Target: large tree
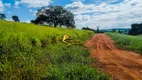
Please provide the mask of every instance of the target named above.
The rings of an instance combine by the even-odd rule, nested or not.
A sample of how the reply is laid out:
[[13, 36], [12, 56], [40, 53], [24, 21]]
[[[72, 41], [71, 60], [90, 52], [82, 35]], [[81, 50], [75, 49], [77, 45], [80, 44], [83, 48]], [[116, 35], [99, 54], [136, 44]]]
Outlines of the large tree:
[[0, 19], [3, 20], [6, 18], [5, 14], [0, 14]]
[[46, 24], [50, 25], [54, 25], [54, 27], [60, 26], [64, 26], [68, 27], [75, 28], [75, 24], [74, 17], [73, 13], [72, 13], [61, 6], [50, 6], [46, 7], [43, 7], [37, 11], [36, 17], [37, 16], [36, 20], [32, 20], [31, 22], [36, 24], [40, 24], [45, 25]]
[[15, 16], [12, 16], [13, 21], [18, 22], [20, 22], [19, 17], [14, 15]]
[[132, 24], [131, 26], [131, 30], [129, 32], [130, 35], [138, 35], [142, 34], [142, 23], [140, 24]]

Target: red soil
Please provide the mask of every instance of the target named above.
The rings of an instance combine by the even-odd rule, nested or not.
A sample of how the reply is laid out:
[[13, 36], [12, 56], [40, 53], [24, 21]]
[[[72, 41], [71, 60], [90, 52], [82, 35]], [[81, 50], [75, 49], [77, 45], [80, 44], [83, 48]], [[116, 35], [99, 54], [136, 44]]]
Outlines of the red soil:
[[88, 41], [87, 42], [85, 45], [86, 46], [90, 49], [91, 54], [90, 57], [94, 58], [98, 61], [94, 63], [93, 62], [92, 66], [96, 67], [105, 72], [111, 75], [112, 79], [113, 80], [142, 80], [142, 57], [141, 55], [134, 52], [129, 51], [121, 50], [117, 48], [116, 47], [113, 40], [111, 40], [111, 38], [104, 34], [96, 34], [93, 38]]

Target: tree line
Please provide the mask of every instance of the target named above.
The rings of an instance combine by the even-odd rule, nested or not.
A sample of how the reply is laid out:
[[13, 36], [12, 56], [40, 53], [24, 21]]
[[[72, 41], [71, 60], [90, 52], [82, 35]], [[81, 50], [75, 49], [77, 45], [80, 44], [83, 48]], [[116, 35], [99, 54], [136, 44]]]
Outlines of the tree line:
[[[73, 13], [70, 11], [69, 11], [61, 6], [46, 6], [48, 7], [43, 7], [38, 10], [37, 9], [36, 18], [35, 20], [31, 20], [31, 23], [39, 25], [48, 25], [56, 27], [61, 27], [63, 26], [69, 28], [75, 28], [75, 24], [74, 17]], [[12, 16], [13, 21], [17, 22], [21, 22], [20, 21], [18, 16]], [[4, 14], [0, 14], [0, 19], [2, 20], [6, 19], [6, 15]]]

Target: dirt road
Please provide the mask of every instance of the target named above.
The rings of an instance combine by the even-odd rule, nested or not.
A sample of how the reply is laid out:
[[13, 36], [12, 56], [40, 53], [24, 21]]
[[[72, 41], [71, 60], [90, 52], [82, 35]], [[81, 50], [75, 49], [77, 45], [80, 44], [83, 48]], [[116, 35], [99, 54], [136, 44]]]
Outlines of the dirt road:
[[90, 57], [96, 58], [97, 62], [91, 65], [94, 66], [107, 73], [111, 75], [112, 76], [112, 80], [142, 80], [142, 56], [136, 53], [129, 51], [121, 50], [117, 48], [116, 48], [115, 44], [113, 40], [111, 40], [111, 38], [104, 34], [96, 34], [92, 39], [88, 41], [85, 45], [86, 46], [89, 48], [91, 53]]

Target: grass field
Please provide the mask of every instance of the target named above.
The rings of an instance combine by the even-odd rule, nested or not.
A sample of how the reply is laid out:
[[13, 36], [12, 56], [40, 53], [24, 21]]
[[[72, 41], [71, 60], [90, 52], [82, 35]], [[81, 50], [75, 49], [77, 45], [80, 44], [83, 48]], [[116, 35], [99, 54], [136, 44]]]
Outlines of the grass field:
[[142, 54], [142, 36], [134, 36], [126, 35], [115, 33], [106, 33], [114, 40], [115, 40], [118, 45], [119, 48], [125, 49], [137, 52], [141, 54]]
[[105, 74], [101, 72], [100, 72], [96, 69], [92, 68], [89, 66], [92, 61], [95, 61], [87, 57], [90, 55], [88, 51], [83, 45], [72, 45], [69, 47], [60, 40], [65, 34], [70, 36], [74, 40], [78, 40], [83, 44], [85, 40], [89, 39], [90, 37], [94, 35], [94, 33], [89, 31], [77, 30], [61, 28], [56, 28], [40, 26], [35, 25], [31, 24], [19, 23], [4, 21], [0, 21], [0, 80], [107, 80], [110, 78]]

